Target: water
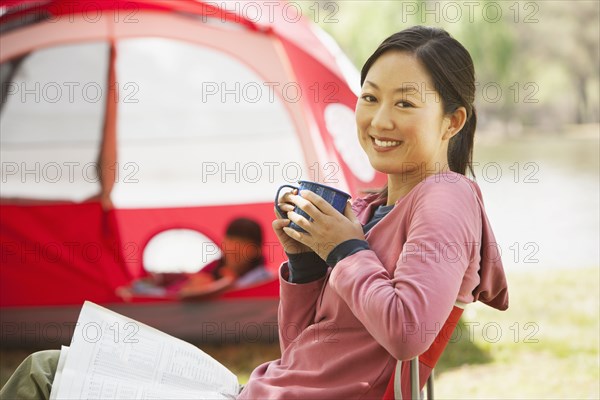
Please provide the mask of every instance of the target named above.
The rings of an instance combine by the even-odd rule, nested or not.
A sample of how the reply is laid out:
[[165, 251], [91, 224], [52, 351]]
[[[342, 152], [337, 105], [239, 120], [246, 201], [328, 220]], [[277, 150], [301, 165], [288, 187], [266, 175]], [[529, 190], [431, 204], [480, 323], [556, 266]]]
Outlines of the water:
[[503, 261], [507, 270], [529, 270], [537, 268], [564, 268], [599, 267], [600, 263], [599, 141], [596, 135], [584, 138], [574, 137], [541, 136], [519, 139], [505, 139], [494, 144], [478, 144], [475, 151], [475, 161], [480, 163], [475, 169], [477, 180], [482, 190], [487, 211], [503, 256]]

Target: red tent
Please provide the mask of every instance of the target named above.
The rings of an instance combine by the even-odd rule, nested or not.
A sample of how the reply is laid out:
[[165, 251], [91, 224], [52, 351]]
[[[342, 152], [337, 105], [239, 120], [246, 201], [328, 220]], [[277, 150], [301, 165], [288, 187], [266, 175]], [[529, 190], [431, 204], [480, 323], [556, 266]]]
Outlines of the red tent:
[[161, 255], [148, 255], [147, 245], [157, 234], [173, 228], [201, 235], [189, 256], [202, 259], [189, 268], [199, 268], [215, 258], [227, 222], [238, 216], [254, 217], [264, 228], [267, 265], [275, 271], [284, 256], [270, 228], [276, 187], [302, 179], [319, 181], [357, 195], [360, 190], [381, 186], [383, 177], [374, 173], [356, 140], [353, 113], [356, 97], [349, 82], [358, 86], [358, 74], [332, 40], [302, 16], [302, 10], [294, 3], [241, 1], [212, 3], [190, 0], [102, 0], [87, 0], [7, 1], [0, 6], [0, 76], [3, 94], [0, 112], [0, 152], [2, 160], [0, 305], [5, 343], [18, 338], [57, 321], [74, 321], [84, 299], [102, 303], [181, 336], [195, 329], [173, 328], [186, 319], [167, 319], [156, 309], [174, 307], [203, 323], [274, 321], [278, 290], [276, 281], [248, 289], [230, 292], [218, 300], [201, 304], [137, 303], [126, 305], [115, 294], [115, 288], [145, 275], [149, 266], [161, 265], [156, 256], [175, 269], [182, 255], [166, 248]]

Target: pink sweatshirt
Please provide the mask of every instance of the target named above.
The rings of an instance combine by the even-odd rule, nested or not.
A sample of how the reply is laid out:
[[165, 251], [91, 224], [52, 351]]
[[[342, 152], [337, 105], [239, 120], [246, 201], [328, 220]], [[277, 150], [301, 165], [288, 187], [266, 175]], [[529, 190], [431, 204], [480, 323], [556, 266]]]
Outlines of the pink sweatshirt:
[[[381, 399], [398, 360], [413, 358], [428, 349], [457, 301], [467, 303], [480, 300], [498, 309], [506, 309], [508, 305], [507, 285], [492, 230], [486, 217], [478, 185], [461, 174], [446, 172], [428, 177], [397, 201], [393, 209], [366, 234], [371, 250], [364, 250], [343, 259], [320, 280], [304, 284], [287, 283], [287, 262], [280, 269], [281, 297], [279, 311], [279, 335], [282, 354], [281, 359], [265, 363], [256, 368], [238, 399]], [[353, 208], [362, 224], [366, 223], [381, 201], [375, 201], [376, 195], [354, 201]]]

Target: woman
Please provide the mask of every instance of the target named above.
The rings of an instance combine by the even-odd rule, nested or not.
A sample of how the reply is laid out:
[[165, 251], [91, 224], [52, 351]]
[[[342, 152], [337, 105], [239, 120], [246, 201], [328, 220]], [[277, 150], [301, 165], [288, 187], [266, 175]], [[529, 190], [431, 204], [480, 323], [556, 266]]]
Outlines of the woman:
[[[318, 196], [308, 191], [283, 196], [281, 208], [288, 213], [273, 222], [273, 227], [290, 259], [280, 270], [281, 294], [279, 329], [282, 359], [260, 365], [253, 374], [238, 399], [277, 398], [328, 399], [381, 398], [397, 361], [410, 359], [424, 352], [431, 344], [456, 302], [469, 303], [478, 299], [499, 309], [506, 309], [508, 305], [506, 282], [499, 257], [490, 257], [490, 246], [496, 246], [485, 215], [478, 186], [464, 176], [471, 165], [476, 118], [473, 105], [475, 88], [473, 62], [465, 48], [441, 29], [414, 27], [393, 35], [384, 41], [364, 65], [361, 74], [362, 92], [356, 106], [356, 120], [359, 140], [374, 169], [387, 174], [388, 185], [381, 193], [357, 200], [341, 214]], [[294, 205], [307, 212], [314, 221], [310, 222], [293, 211]], [[301, 233], [288, 227], [291, 220], [308, 232]]]
[[[281, 198], [281, 208], [288, 213], [273, 221], [273, 227], [290, 259], [280, 268], [281, 298], [279, 312], [279, 331], [282, 356], [255, 369], [238, 399], [322, 399], [381, 398], [398, 360], [408, 360], [428, 349], [456, 302], [467, 303], [479, 300], [501, 310], [509, 306], [506, 283], [500, 259], [492, 256], [495, 241], [484, 211], [478, 186], [464, 176], [471, 163], [476, 116], [473, 105], [475, 85], [472, 59], [463, 46], [441, 29], [413, 27], [393, 35], [384, 41], [364, 65], [361, 76], [362, 90], [356, 109], [358, 138], [373, 167], [388, 176], [388, 186], [380, 193], [357, 200], [341, 214], [319, 197], [309, 192], [287, 194]], [[52, 380], [56, 357], [42, 354], [28, 358], [23, 364], [35, 374], [11, 385], [33, 390], [34, 385], [44, 388], [28, 398], [44, 396]], [[310, 222], [292, 211], [295, 205], [306, 211], [314, 221]], [[287, 227], [291, 220], [307, 231], [302, 234]]]

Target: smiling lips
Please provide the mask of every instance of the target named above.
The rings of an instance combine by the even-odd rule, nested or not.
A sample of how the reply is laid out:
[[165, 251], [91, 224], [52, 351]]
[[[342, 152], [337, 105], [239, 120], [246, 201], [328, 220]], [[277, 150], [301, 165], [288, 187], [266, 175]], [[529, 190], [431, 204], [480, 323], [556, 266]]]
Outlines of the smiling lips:
[[372, 137], [372, 141], [374, 145], [374, 149], [377, 151], [388, 151], [393, 149], [401, 145], [402, 143], [401, 141], [397, 141], [386, 139], [380, 139]]

